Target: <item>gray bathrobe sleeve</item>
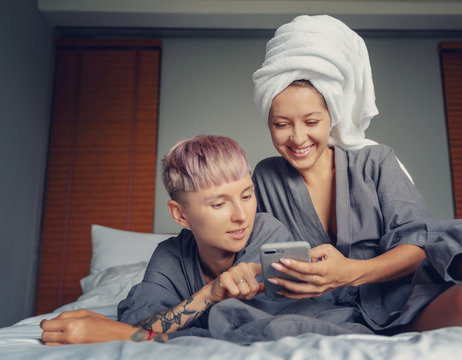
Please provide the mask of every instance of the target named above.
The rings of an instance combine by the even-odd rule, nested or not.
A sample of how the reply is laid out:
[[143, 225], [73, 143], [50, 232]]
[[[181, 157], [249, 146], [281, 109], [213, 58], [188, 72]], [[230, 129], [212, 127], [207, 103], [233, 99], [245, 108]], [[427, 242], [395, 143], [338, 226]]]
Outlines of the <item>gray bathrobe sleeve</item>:
[[295, 239], [308, 241], [313, 247], [325, 243], [333, 243], [344, 256], [355, 259], [368, 259], [379, 255], [401, 244], [412, 244], [424, 248], [427, 253], [427, 264], [431, 267], [430, 259], [446, 259], [439, 267], [439, 280], [429, 282], [428, 266], [424, 274], [419, 270], [411, 286], [412, 276], [389, 282], [337, 289], [318, 301], [330, 301], [337, 304], [354, 306], [362, 311], [366, 323], [376, 331], [408, 323], [422, 308], [454, 282], [448, 283], [440, 279], [450, 279], [446, 271], [454, 257], [445, 246], [433, 246], [438, 242], [448, 243], [441, 239], [441, 234], [453, 229], [451, 252], [460, 252], [461, 226], [460, 221], [437, 221], [432, 218], [419, 192], [401, 169], [392, 150], [384, 145], [366, 146], [359, 151], [347, 151], [335, 146], [337, 238], [332, 240], [324, 229], [317, 215], [302, 177], [286, 160], [280, 157], [265, 159], [257, 165], [253, 177], [255, 183], [259, 211], [266, 211], [284, 223]]
[[[126, 299], [119, 304], [118, 311], [118, 320], [134, 325], [147, 318], [177, 305], [194, 294], [206, 285], [201, 271], [199, 257], [195, 240], [191, 231], [184, 228], [178, 236], [163, 241], [156, 249], [149, 263], [144, 277], [141, 283], [134, 286], [130, 291]], [[235, 264], [242, 262], [259, 262], [259, 249], [262, 244], [269, 242], [292, 241], [292, 237], [285, 227], [273, 217], [267, 214], [256, 214], [253, 231], [244, 249], [236, 255]], [[207, 312], [196, 320], [191, 326], [197, 328], [207, 328]], [[194, 332], [197, 336], [200, 333]]]
[[178, 236], [169, 239], [160, 243], [153, 254], [141, 283], [134, 286], [130, 291], [126, 299], [119, 304], [118, 311], [118, 317], [120, 321], [134, 325], [147, 318], [164, 310], [175, 306], [192, 295], [205, 285], [200, 269], [196, 264], [198, 260], [197, 249], [192, 233], [184, 228]]

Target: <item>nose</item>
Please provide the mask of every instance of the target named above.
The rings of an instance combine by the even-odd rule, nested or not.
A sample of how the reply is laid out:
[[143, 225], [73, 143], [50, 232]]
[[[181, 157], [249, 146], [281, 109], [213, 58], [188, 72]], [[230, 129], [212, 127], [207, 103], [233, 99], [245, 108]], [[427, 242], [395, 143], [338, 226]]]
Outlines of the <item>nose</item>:
[[243, 205], [243, 204], [239, 203], [234, 204], [233, 207], [231, 220], [234, 222], [238, 223], [242, 223], [246, 221], [247, 219], [247, 214]]
[[303, 144], [305, 140], [305, 136], [302, 125], [298, 123], [294, 123], [292, 130], [293, 129], [291, 139], [293, 143], [297, 145], [301, 145]]

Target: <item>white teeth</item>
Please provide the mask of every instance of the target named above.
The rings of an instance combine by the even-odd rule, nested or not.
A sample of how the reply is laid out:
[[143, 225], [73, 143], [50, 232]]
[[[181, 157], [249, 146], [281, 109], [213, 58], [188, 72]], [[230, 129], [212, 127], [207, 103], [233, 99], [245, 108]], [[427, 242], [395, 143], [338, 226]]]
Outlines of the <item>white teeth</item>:
[[311, 146], [308, 147], [303, 149], [292, 149], [295, 153], [300, 154], [302, 154], [308, 152], [311, 148]]
[[245, 230], [243, 229], [239, 229], [241, 230], [231, 231], [231, 233], [235, 234], [239, 234], [243, 232]]

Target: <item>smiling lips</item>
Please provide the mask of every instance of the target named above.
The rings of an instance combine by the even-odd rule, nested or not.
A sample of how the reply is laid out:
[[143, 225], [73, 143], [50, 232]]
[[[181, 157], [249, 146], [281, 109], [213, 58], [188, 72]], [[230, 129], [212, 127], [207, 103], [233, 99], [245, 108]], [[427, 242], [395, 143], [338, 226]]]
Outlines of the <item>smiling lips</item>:
[[312, 148], [313, 148], [314, 144], [311, 145], [307, 147], [301, 148], [295, 148], [289, 147], [292, 152], [297, 156], [303, 156], [307, 155]]
[[236, 230], [227, 232], [233, 239], [240, 240], [245, 237], [247, 228], [243, 228]]

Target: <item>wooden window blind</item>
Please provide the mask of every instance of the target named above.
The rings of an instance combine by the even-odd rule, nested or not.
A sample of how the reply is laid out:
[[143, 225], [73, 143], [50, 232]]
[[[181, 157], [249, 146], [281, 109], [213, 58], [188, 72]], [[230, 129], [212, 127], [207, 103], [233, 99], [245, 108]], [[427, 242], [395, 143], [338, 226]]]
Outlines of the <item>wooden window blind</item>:
[[462, 42], [442, 42], [439, 48], [442, 70], [446, 117], [447, 125], [449, 149], [451, 164], [455, 214], [455, 218], [462, 218]]
[[40, 274], [36, 313], [49, 312], [64, 304], [75, 300], [81, 293], [79, 280], [88, 274], [91, 257], [91, 224], [98, 224], [121, 229], [151, 233], [153, 229], [158, 103], [160, 52], [160, 40], [94, 40], [72, 39], [57, 41], [54, 98], [50, 139], [44, 221], [42, 235]]

